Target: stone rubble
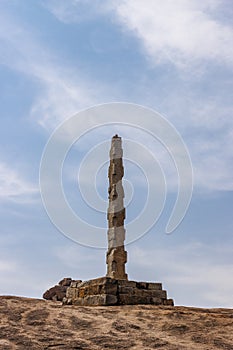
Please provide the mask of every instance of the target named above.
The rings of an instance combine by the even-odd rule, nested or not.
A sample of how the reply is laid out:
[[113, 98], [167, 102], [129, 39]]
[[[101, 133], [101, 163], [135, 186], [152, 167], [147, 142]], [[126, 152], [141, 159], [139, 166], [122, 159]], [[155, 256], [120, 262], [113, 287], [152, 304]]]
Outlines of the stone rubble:
[[73, 280], [70, 278], [64, 278], [58, 283], [59, 284], [54, 286], [49, 289], [43, 294], [43, 298], [47, 300], [60, 301], [62, 301], [66, 295], [66, 291], [67, 289], [71, 284]]

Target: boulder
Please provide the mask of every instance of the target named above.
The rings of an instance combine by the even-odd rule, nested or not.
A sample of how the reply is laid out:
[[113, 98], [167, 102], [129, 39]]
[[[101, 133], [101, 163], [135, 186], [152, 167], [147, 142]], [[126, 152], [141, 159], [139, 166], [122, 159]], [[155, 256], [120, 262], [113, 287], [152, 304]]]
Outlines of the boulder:
[[72, 278], [63, 278], [58, 284], [61, 286], [65, 286], [66, 287], [70, 286], [71, 282], [73, 281]]
[[60, 301], [62, 301], [66, 294], [66, 291], [67, 287], [58, 285], [56, 285], [48, 290], [43, 294], [43, 298], [47, 300]]
[[47, 290], [43, 295], [43, 298], [47, 300], [60, 301], [62, 301], [65, 296], [66, 298], [66, 291], [67, 289], [71, 284], [73, 280], [70, 278], [64, 278], [56, 285]]

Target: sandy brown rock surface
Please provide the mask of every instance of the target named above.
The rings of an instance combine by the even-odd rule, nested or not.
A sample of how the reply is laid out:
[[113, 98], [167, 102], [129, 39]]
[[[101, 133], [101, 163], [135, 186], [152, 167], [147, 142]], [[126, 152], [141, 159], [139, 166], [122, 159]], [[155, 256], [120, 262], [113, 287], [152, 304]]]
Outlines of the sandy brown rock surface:
[[91, 350], [104, 349], [129, 349], [136, 350], [141, 349], [145, 350], [156, 349], [182, 350], [201, 349], [201, 350], [220, 349], [233, 350], [233, 309], [202, 309], [187, 307], [151, 306], [147, 305], [94, 307], [72, 306], [62, 306], [60, 302], [55, 302], [37, 299], [1, 296], [0, 301], [0, 349], [8, 350], [13, 349], [27, 350], [46, 349], [87, 349]]

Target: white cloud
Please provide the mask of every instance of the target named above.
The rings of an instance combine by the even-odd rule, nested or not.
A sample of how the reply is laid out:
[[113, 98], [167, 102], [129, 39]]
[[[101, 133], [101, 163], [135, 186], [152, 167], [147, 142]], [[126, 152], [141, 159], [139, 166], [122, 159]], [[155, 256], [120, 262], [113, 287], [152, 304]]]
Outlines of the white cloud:
[[11, 168], [3, 162], [0, 162], [0, 200], [4, 200], [25, 201], [31, 201], [33, 197], [38, 193], [38, 187], [31, 184], [20, 175], [16, 170]]
[[[100, 15], [110, 13], [121, 26], [135, 35], [141, 42], [147, 54], [155, 64], [162, 63], [171, 63], [180, 69], [189, 69], [190, 65], [196, 68], [195, 72], [201, 69], [200, 65], [209, 61], [229, 65], [233, 65], [233, 30], [231, 26], [223, 21], [218, 14], [221, 12], [226, 15], [229, 7], [226, 1], [222, 0], [180, 0], [176, 1], [170, 0], [145, 0], [142, 4], [142, 0], [94, 1], [73, 0], [68, 2], [53, 0], [44, 4], [60, 21], [67, 23], [88, 20]], [[188, 75], [192, 75], [191, 70]]]
[[196, 65], [208, 61], [212, 61], [223, 64], [233, 65], [233, 29], [228, 25], [221, 22], [216, 16], [220, 8], [224, 6], [224, 1], [214, 0], [178, 0], [180, 1], [167, 0], [159, 1], [147, 0], [142, 3], [140, 0], [125, 0], [117, 3], [116, 8], [118, 18], [125, 28], [133, 32], [141, 41], [146, 51], [154, 63], [170, 62], [179, 68], [189, 68], [190, 65]]

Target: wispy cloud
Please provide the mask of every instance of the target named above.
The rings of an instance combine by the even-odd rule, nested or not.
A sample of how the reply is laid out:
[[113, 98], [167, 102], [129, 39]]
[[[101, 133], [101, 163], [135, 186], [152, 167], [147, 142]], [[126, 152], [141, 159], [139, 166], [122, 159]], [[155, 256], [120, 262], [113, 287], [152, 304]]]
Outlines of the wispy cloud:
[[[31, 109], [31, 117], [42, 126], [49, 130], [53, 129], [63, 120], [77, 112], [79, 110], [102, 101], [101, 97], [103, 90], [103, 85], [94, 81], [86, 75], [84, 76], [81, 71], [76, 67], [71, 67], [67, 68], [65, 62], [59, 63], [54, 54], [46, 45], [45, 43], [41, 42], [35, 34], [33, 35], [29, 28], [23, 23], [6, 12], [1, 14], [0, 35], [1, 47], [0, 49], [1, 63], [6, 65], [13, 69], [30, 77], [37, 87], [37, 94]], [[105, 89], [105, 96], [107, 94]]]
[[0, 162], [0, 201], [11, 200], [19, 202], [32, 201], [34, 197], [39, 191], [38, 187], [32, 184], [25, 179], [19, 174], [17, 170], [11, 168], [3, 162]]
[[[31, 117], [35, 119], [40, 125], [47, 129], [51, 130], [61, 122], [67, 118], [73, 115], [78, 111], [86, 107], [86, 108], [98, 102], [99, 98], [95, 92], [94, 86], [94, 82], [88, 82], [88, 77], [86, 81], [75, 77], [71, 78], [62, 68], [46, 65], [45, 67], [38, 69], [34, 66], [32, 73], [39, 78], [42, 85], [41, 91], [37, 97], [31, 109]], [[99, 86], [99, 93], [101, 89]]]
[[111, 1], [107, 2], [102, 0], [89, 1], [83, 0], [70, 0], [69, 3], [65, 2], [62, 0], [51, 0], [49, 1], [43, 1], [43, 5], [59, 20], [65, 23], [81, 22], [95, 18], [97, 13], [107, 13], [112, 7]]

